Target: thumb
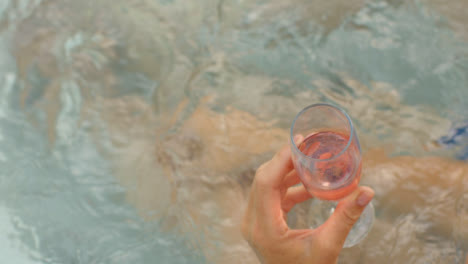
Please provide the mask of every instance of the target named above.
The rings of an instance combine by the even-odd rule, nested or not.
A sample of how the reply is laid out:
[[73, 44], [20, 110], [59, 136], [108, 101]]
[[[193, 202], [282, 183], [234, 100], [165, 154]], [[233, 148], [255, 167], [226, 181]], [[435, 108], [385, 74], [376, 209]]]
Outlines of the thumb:
[[340, 245], [340, 249], [343, 246], [347, 236], [355, 223], [359, 218], [364, 209], [374, 196], [374, 191], [368, 187], [358, 187], [353, 193], [340, 202], [333, 213], [323, 226], [322, 232], [325, 236], [324, 239], [328, 240], [331, 244]]

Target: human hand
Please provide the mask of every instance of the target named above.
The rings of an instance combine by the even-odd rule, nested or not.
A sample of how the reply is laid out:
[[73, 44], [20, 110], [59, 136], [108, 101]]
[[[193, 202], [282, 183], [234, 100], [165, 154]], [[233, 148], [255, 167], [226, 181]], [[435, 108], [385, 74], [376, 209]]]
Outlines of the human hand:
[[303, 186], [295, 186], [300, 180], [294, 168], [291, 158], [291, 152], [289, 147], [285, 146], [269, 161], [262, 165], [257, 171], [251, 189], [248, 206], [242, 224], [242, 234], [253, 248], [262, 263], [305, 263], [312, 264], [321, 263], [325, 264], [336, 263], [347, 236], [354, 224], [359, 218], [366, 205], [370, 202], [374, 195], [373, 190], [367, 187], [359, 187], [351, 194], [340, 202], [331, 217], [321, 226], [315, 229], [294, 230], [289, 228], [286, 221], [288, 212], [298, 203], [305, 201], [312, 197]]

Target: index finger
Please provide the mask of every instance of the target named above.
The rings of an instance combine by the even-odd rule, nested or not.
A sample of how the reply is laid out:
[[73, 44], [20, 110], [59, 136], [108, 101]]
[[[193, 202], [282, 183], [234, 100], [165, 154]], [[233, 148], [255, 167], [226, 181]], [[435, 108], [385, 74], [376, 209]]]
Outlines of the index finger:
[[263, 166], [258, 173], [258, 181], [265, 185], [276, 189], [282, 187], [287, 174], [292, 171], [294, 167], [291, 156], [291, 150], [289, 146], [285, 144], [275, 155], [272, 159]]
[[286, 175], [293, 169], [293, 164], [291, 158], [291, 152], [288, 146], [283, 146], [275, 155], [271, 160], [264, 164], [258, 169], [255, 177], [253, 190], [256, 200], [255, 205], [258, 221], [261, 222], [264, 229], [265, 235], [270, 237], [287, 229], [287, 225], [284, 219], [283, 212], [281, 208], [281, 190], [284, 188]]

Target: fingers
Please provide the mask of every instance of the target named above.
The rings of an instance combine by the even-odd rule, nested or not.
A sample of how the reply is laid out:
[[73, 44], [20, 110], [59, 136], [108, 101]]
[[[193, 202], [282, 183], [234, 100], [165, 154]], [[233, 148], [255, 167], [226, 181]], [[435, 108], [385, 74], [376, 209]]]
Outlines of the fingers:
[[282, 207], [284, 212], [287, 213], [297, 204], [305, 201], [313, 197], [306, 189], [303, 185], [299, 185], [301, 186], [292, 187], [288, 189], [284, 199], [283, 198], [283, 202]]
[[296, 134], [298, 135], [295, 135], [293, 139], [295, 143], [296, 146], [299, 146], [302, 141], [303, 141], [304, 137], [304, 136], [300, 134]]
[[286, 176], [293, 168], [293, 164], [291, 158], [291, 152], [290, 147], [286, 145], [287, 146], [282, 147], [280, 151], [276, 153], [273, 159], [261, 166], [257, 172], [256, 179], [257, 183], [261, 184], [261, 185], [276, 189], [281, 187]]
[[282, 209], [282, 202], [286, 191], [288, 187], [298, 183], [300, 181], [298, 176], [293, 171], [294, 166], [292, 161], [291, 152], [291, 148], [289, 145], [285, 145], [279, 150], [271, 160], [264, 164], [257, 170], [253, 186], [251, 190], [251, 195], [254, 200], [251, 205], [255, 208], [255, 213], [257, 220], [261, 222], [265, 232], [270, 232], [270, 233], [279, 231], [283, 232], [287, 229], [287, 225], [284, 219], [284, 212]]
[[298, 174], [296, 170], [292, 170], [292, 171], [288, 173], [285, 177], [283, 181], [283, 186], [287, 188], [288, 188], [301, 182]]
[[359, 218], [364, 209], [374, 196], [374, 191], [367, 187], [359, 187], [354, 192], [339, 203], [333, 214], [326, 222], [323, 226], [322, 234], [326, 236], [326, 240], [333, 245], [340, 245], [340, 249], [344, 243], [349, 232], [355, 223]]
[[[291, 152], [291, 148], [288, 143], [282, 147], [275, 155], [270, 161], [261, 166], [262, 167], [258, 170], [262, 172], [257, 174], [257, 180], [262, 184], [276, 188], [282, 187], [285, 183], [285, 179], [288, 179], [287, 186], [288, 187], [298, 183], [299, 182], [294, 179], [294, 175], [288, 175], [294, 167], [292, 160]], [[303, 139], [303, 135], [295, 135], [294, 141], [297, 146]], [[293, 183], [289, 183], [289, 179], [291, 179]]]

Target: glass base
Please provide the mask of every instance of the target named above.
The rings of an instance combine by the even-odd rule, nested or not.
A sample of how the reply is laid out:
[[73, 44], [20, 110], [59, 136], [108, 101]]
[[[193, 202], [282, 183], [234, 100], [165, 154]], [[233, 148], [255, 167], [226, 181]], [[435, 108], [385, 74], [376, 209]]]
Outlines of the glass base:
[[[361, 242], [367, 235], [371, 229], [374, 221], [375, 216], [375, 212], [372, 203], [369, 203], [366, 207], [358, 220], [354, 225], [347, 237], [343, 247], [346, 248], [352, 247]], [[309, 212], [310, 228], [316, 228], [323, 224], [330, 216], [334, 211], [335, 207], [336, 209], [337, 202], [327, 201], [322, 201], [318, 199], [314, 199], [311, 204], [311, 207]]]

